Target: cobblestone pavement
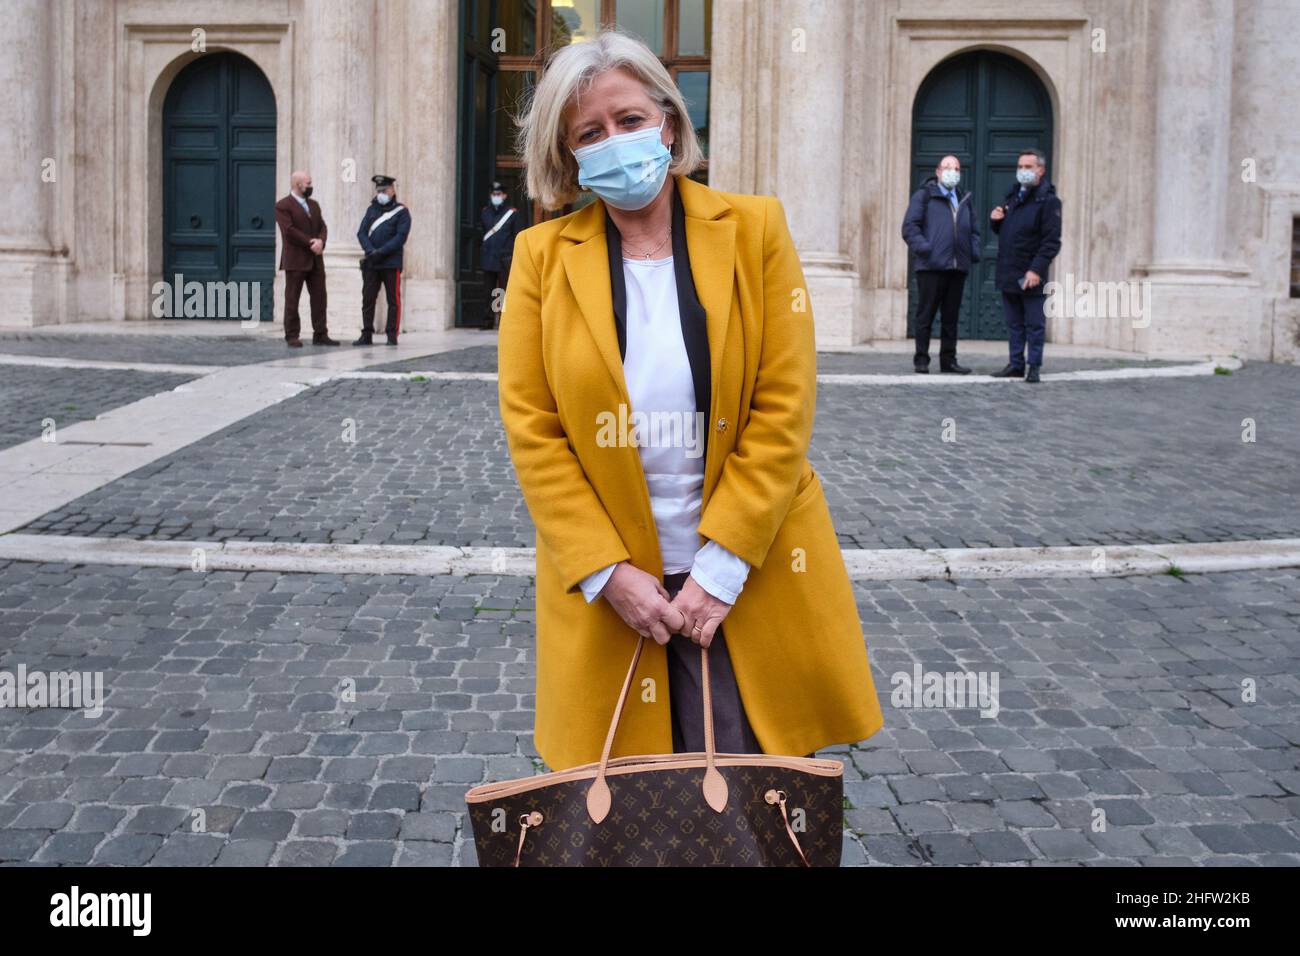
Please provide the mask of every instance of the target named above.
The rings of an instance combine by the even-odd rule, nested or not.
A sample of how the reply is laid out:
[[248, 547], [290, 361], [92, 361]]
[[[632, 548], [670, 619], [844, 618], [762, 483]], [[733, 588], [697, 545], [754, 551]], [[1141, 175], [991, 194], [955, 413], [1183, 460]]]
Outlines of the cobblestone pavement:
[[86, 360], [165, 364], [233, 366], [295, 357], [305, 353], [286, 349], [282, 336], [267, 334], [262, 330], [243, 332], [238, 322], [232, 321], [229, 335], [125, 334], [70, 334], [30, 332], [0, 332], [0, 354], [24, 355]]
[[[496, 387], [492, 383], [338, 380], [309, 391], [232, 426], [51, 513], [28, 527], [31, 531], [161, 538], [412, 544], [438, 542], [520, 544], [531, 528], [510, 464], [496, 411]], [[345, 421], [355, 421], [356, 443], [344, 441]]]
[[[484, 372], [495, 373], [497, 369], [497, 352], [495, 344], [449, 351], [438, 355], [373, 366], [371, 370], [394, 372], [441, 371]], [[911, 354], [853, 353], [822, 352], [817, 357], [818, 373], [895, 374], [911, 372]], [[1049, 348], [1044, 367], [1047, 373], [1091, 369], [1132, 368], [1137, 367], [1150, 368], [1178, 364], [1156, 360], [1105, 358], [1051, 358]], [[973, 353], [959, 356], [959, 361], [978, 374], [988, 374], [1000, 369], [1007, 363], [1004, 355], [991, 356]], [[938, 372], [937, 345], [932, 360], [933, 371]]]
[[457, 349], [432, 355], [384, 364], [370, 367], [367, 371], [393, 372], [446, 371], [488, 373], [497, 373], [497, 349], [494, 344]]
[[[824, 385], [820, 389], [811, 457], [822, 478], [843, 546], [864, 548], [1077, 545], [1213, 541], [1300, 535], [1300, 428], [1300, 368], [1255, 363], [1231, 375], [1032, 386], [1016, 383], [950, 388]], [[532, 546], [533, 531], [509, 462], [498, 416], [496, 384], [473, 381], [335, 380], [273, 407], [56, 510], [29, 525], [24, 531], [142, 538], [505, 546]], [[1254, 420], [1258, 441], [1243, 443], [1243, 420]], [[344, 441], [348, 421], [355, 421], [355, 442]]]
[[119, 370], [95, 369], [68, 369], [4, 365], [0, 370], [0, 448], [6, 448], [42, 437], [44, 420], [53, 418], [56, 430], [80, 421], [89, 420], [107, 411], [173, 388], [195, 378], [190, 375], [147, 373]]
[[[0, 668], [103, 673], [108, 700], [98, 719], [68, 709], [0, 709], [0, 863], [193, 865], [468, 864], [475, 859], [462, 799], [470, 785], [538, 773], [532, 740], [535, 658], [532, 580], [523, 578], [385, 577], [189, 571], [0, 563]], [[887, 726], [870, 740], [825, 751], [845, 761], [846, 864], [1300, 864], [1300, 576], [1291, 571], [1060, 581], [860, 583], [857, 592]], [[926, 669], [999, 674], [999, 713], [992, 720], [965, 709], [911, 709], [890, 705], [891, 674]], [[1258, 698], [1244, 704], [1241, 686], [1255, 681]], [[1105, 810], [1105, 832], [1091, 829], [1096, 809]], [[338, 693], [348, 679], [355, 680], [355, 702]], [[200, 809], [206, 832], [192, 832]]]

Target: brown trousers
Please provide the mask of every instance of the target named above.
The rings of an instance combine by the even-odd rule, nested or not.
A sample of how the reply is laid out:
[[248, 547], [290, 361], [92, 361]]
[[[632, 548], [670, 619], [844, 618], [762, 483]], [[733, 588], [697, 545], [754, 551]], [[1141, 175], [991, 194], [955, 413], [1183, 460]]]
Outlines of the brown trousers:
[[[704, 752], [703, 691], [700, 648], [689, 637], [674, 633], [668, 646], [669, 687], [673, 727], [674, 753]], [[721, 626], [719, 626], [709, 647], [709, 674], [714, 723], [715, 750], [726, 753], [763, 753], [745, 714]], [[663, 583], [671, 598], [680, 590], [689, 574], [684, 573], [665, 575]]]
[[305, 283], [310, 297], [311, 319], [314, 339], [327, 335], [326, 314], [326, 284], [324, 264], [318, 255], [312, 270], [285, 270], [284, 332], [286, 340], [294, 340], [300, 337], [301, 324], [298, 306], [302, 289]]

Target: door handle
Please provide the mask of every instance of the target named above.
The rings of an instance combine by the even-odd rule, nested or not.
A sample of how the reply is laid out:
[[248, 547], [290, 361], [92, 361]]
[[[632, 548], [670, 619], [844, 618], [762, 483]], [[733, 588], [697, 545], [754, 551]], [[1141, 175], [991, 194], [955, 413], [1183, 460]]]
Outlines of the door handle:
[[201, 218], [197, 215], [191, 215], [190, 219], [190, 223], [191, 227], [196, 229], [200, 227], [201, 223]]
[[263, 224], [263, 218], [255, 214], [250, 221], [252, 226], [256, 229], [261, 229]]

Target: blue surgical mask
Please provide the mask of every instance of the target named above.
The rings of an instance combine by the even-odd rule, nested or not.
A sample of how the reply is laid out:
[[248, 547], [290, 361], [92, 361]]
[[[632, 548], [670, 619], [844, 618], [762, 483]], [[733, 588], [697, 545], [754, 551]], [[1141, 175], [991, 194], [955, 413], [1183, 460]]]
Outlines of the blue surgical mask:
[[385, 193], [379, 193], [376, 197], [376, 201], [382, 205], [387, 205], [391, 201], [391, 197]]
[[1016, 176], [1018, 183], [1023, 186], [1027, 187], [1035, 185], [1036, 175], [1033, 170], [1023, 169], [1018, 169]]
[[572, 152], [579, 165], [579, 184], [588, 188], [612, 207], [629, 211], [642, 209], [656, 198], [665, 181], [672, 154], [661, 141], [662, 119], [658, 128], [647, 128], [610, 137]]

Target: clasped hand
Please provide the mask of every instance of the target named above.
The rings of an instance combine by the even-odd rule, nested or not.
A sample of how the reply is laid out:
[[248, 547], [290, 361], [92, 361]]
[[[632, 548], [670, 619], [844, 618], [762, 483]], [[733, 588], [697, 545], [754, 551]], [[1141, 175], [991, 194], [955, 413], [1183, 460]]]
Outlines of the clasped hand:
[[661, 580], [625, 561], [617, 565], [600, 593], [627, 624], [644, 637], [652, 637], [659, 645], [667, 644], [674, 633], [683, 634], [702, 647], [709, 646], [718, 627], [732, 606], [711, 595], [689, 577], [678, 593], [671, 600]]

